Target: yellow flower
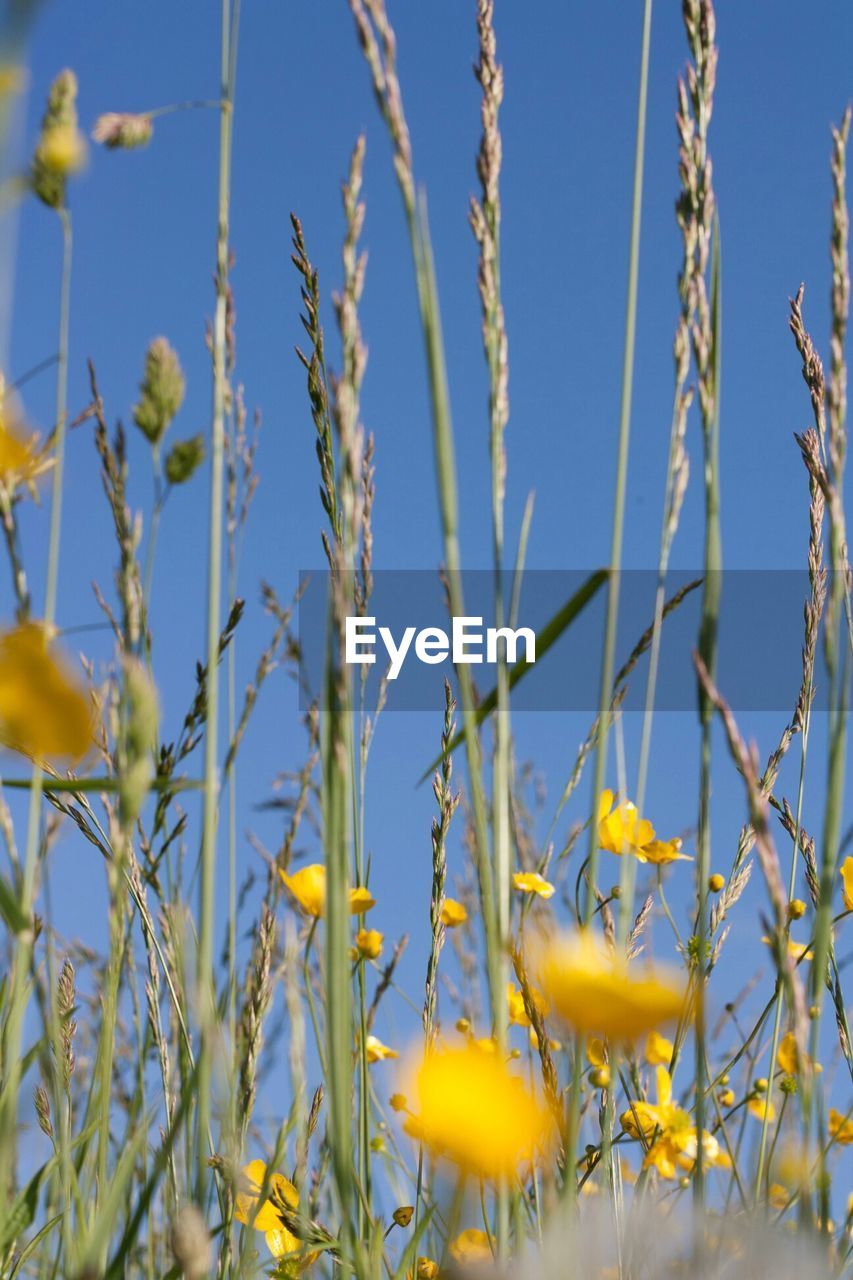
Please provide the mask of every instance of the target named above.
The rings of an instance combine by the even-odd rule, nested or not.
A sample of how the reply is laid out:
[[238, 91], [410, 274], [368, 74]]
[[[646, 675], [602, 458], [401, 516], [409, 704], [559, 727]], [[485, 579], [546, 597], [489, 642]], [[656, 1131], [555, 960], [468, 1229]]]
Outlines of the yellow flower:
[[718, 1098], [720, 1105], [727, 1108], [732, 1106], [735, 1101], [735, 1092], [730, 1088], [725, 1088], [719, 1093]]
[[[796, 965], [801, 961], [811, 961], [814, 956], [813, 950], [806, 944], [796, 941], [789, 936], [787, 943], [787, 953]], [[762, 935], [762, 942], [768, 945], [772, 945], [772, 939], [766, 935]]]
[[51, 461], [39, 447], [39, 435], [26, 429], [16, 397], [5, 388], [4, 380], [0, 374], [0, 482], [10, 494], [20, 485], [33, 479], [51, 466]]
[[586, 1041], [585, 1051], [588, 1062], [595, 1067], [600, 1067], [606, 1065], [607, 1057], [605, 1047], [601, 1039], [594, 1037], [588, 1037]]
[[655, 830], [650, 822], [639, 817], [635, 805], [629, 801], [624, 801], [614, 809], [615, 794], [608, 788], [601, 793], [598, 809], [598, 835], [600, 848], [615, 854], [632, 853], [637, 854], [643, 846], [650, 844], [655, 839]]
[[653, 1029], [648, 1034], [645, 1045], [645, 1057], [650, 1066], [664, 1066], [668, 1069], [672, 1060], [673, 1048], [673, 1043]]
[[399, 1057], [398, 1052], [385, 1045], [376, 1037], [372, 1035], [368, 1035], [365, 1041], [366, 1057], [369, 1064], [388, 1059], [395, 1059]]
[[453, 899], [445, 898], [440, 915], [440, 921], [447, 928], [455, 928], [460, 926], [466, 922], [468, 918], [468, 913], [466, 907], [461, 903]]
[[709, 890], [714, 893], [720, 893], [726, 884], [725, 878], [721, 873], [714, 873], [709, 877], [708, 884]]
[[667, 865], [675, 861], [684, 860], [693, 861], [692, 856], [681, 853], [682, 842], [680, 838], [675, 838], [669, 841], [654, 840], [635, 852], [639, 863], [651, 863], [657, 865]]
[[37, 160], [45, 169], [54, 174], [65, 176], [79, 172], [86, 165], [87, 153], [86, 141], [78, 129], [72, 125], [57, 124], [44, 131], [39, 142], [37, 152]]
[[546, 996], [562, 1018], [578, 1031], [589, 1034], [598, 1032], [610, 1040], [633, 1041], [645, 1032], [676, 1019], [681, 1012], [684, 1000], [683, 983], [672, 972], [634, 965], [606, 950], [603, 943], [586, 931], [554, 943], [545, 951], [541, 965], [541, 983]]
[[427, 1257], [422, 1256], [417, 1259], [416, 1280], [438, 1280], [439, 1274], [439, 1266], [435, 1261]]
[[762, 1094], [759, 1096], [751, 1098], [747, 1101], [747, 1108], [751, 1115], [760, 1120], [763, 1121], [766, 1115], [768, 1123], [773, 1122], [776, 1114], [775, 1106], [770, 1097]]
[[402, 1227], [408, 1226], [411, 1221], [414, 1214], [414, 1206], [407, 1205], [399, 1207], [395, 1210], [392, 1216], [395, 1224]]
[[782, 1211], [786, 1208], [791, 1197], [790, 1193], [781, 1183], [775, 1182], [768, 1187], [768, 1201], [771, 1207], [778, 1211]]
[[535, 1147], [546, 1140], [549, 1114], [536, 1097], [495, 1053], [484, 1052], [473, 1043], [457, 1049], [436, 1049], [427, 1053], [414, 1073], [409, 1094], [414, 1097], [416, 1114], [406, 1122], [405, 1129], [409, 1135], [469, 1173], [486, 1179], [512, 1175], [523, 1158], [529, 1159]]
[[[326, 870], [324, 864], [310, 864], [291, 875], [281, 869], [279, 875], [301, 908], [309, 915], [315, 918], [321, 918], [325, 915], [326, 895]], [[350, 914], [362, 914], [375, 905], [375, 901], [366, 888], [352, 888], [349, 894]]]
[[355, 942], [358, 954], [363, 958], [373, 960], [380, 956], [383, 948], [384, 936], [379, 930], [362, 928], [356, 935]]
[[287, 1274], [299, 1274], [316, 1260], [318, 1253], [304, 1253], [301, 1241], [284, 1225], [276, 1204], [296, 1209], [299, 1203], [298, 1193], [292, 1183], [279, 1173], [269, 1174], [266, 1198], [258, 1205], [266, 1172], [266, 1164], [261, 1160], [254, 1160], [243, 1169], [235, 1204], [234, 1215], [238, 1222], [264, 1232], [267, 1245], [276, 1261], [291, 1263]]
[[[510, 1022], [515, 1025], [526, 1027], [531, 1025], [525, 1009], [523, 994], [510, 982], [507, 986], [508, 1009]], [[540, 992], [531, 987], [530, 996], [536, 1009], [545, 1017], [548, 1011], [546, 1002]]]
[[404, 1094], [398, 1093], [393, 1093], [389, 1100], [391, 1108], [396, 1112], [406, 1111], [407, 1106], [407, 1100]]
[[789, 1075], [797, 1075], [800, 1070], [800, 1057], [795, 1034], [789, 1031], [783, 1038], [779, 1045], [777, 1056], [777, 1063], [781, 1071]]
[[470, 1228], [461, 1233], [456, 1239], [449, 1244], [449, 1251], [454, 1260], [461, 1264], [479, 1263], [493, 1260], [492, 1242], [487, 1234], [480, 1229]]
[[828, 1129], [830, 1136], [835, 1142], [845, 1146], [853, 1144], [853, 1117], [845, 1115], [834, 1109], [830, 1109], [828, 1119]]
[[853, 911], [853, 855], [848, 855], [841, 866], [840, 873], [842, 880], [842, 896], [844, 905], [847, 910]]
[[[645, 1157], [644, 1167], [655, 1167], [662, 1177], [672, 1180], [693, 1169], [698, 1153], [698, 1135], [689, 1114], [672, 1100], [672, 1082], [669, 1073], [662, 1065], [656, 1071], [657, 1103], [653, 1104], [637, 1101], [622, 1117], [622, 1127], [633, 1136], [639, 1136], [639, 1131], [648, 1140], [658, 1131], [658, 1135]], [[719, 1165], [729, 1168], [730, 1160], [713, 1135], [705, 1130], [702, 1137], [703, 1163], [709, 1167]]]
[[83, 687], [51, 649], [45, 627], [30, 621], [0, 635], [0, 743], [39, 761], [53, 761], [59, 758], [78, 759], [85, 754], [92, 741], [93, 714], [90, 700]]
[[537, 872], [518, 872], [513, 875], [513, 885], [517, 891], [528, 894], [535, 894], [546, 900], [552, 898], [556, 887]]

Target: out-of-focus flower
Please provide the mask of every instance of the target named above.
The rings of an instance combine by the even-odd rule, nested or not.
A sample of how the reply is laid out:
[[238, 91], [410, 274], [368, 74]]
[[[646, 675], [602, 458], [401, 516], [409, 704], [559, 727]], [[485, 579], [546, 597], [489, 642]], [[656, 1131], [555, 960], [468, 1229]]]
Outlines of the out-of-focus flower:
[[786, 1208], [791, 1198], [791, 1193], [785, 1186], [777, 1182], [773, 1182], [768, 1189], [768, 1201], [771, 1207], [780, 1212]]
[[7, 390], [2, 375], [0, 375], [0, 483], [11, 496], [19, 485], [30, 482], [52, 465], [52, 461], [39, 447], [39, 436], [25, 428], [17, 399], [11, 391]]
[[730, 1088], [726, 1088], [721, 1090], [718, 1096], [719, 1103], [723, 1107], [731, 1107], [735, 1101], [735, 1092]]
[[828, 1131], [831, 1138], [837, 1143], [844, 1146], [853, 1144], [853, 1117], [849, 1114], [843, 1114], [835, 1109], [830, 1109], [828, 1116]]
[[481, 1229], [469, 1228], [462, 1232], [449, 1245], [449, 1252], [454, 1260], [462, 1265], [493, 1260], [493, 1243], [488, 1235]]
[[673, 1043], [653, 1029], [646, 1038], [644, 1053], [646, 1061], [652, 1066], [664, 1066], [668, 1069], [672, 1060], [673, 1050]]
[[192, 437], [174, 443], [166, 456], [164, 467], [166, 479], [170, 485], [180, 485], [187, 482], [203, 462], [205, 457], [204, 439], [200, 433]]
[[[507, 986], [508, 1011], [510, 1022], [516, 1025], [526, 1027], [531, 1025], [525, 1009], [523, 994], [510, 982]], [[536, 1009], [544, 1016], [548, 1013], [547, 1003], [540, 992], [531, 987], [530, 995]]]
[[60, 209], [65, 205], [66, 179], [85, 165], [86, 144], [78, 129], [76, 108], [77, 78], [71, 70], [67, 69], [59, 73], [51, 86], [38, 140], [31, 166], [31, 179], [33, 191], [49, 208]]
[[[812, 960], [814, 956], [813, 950], [806, 944], [796, 941], [789, 936], [787, 943], [787, 950], [788, 954], [795, 964]], [[773, 946], [773, 940], [767, 935], [763, 935], [761, 940], [769, 946]]]
[[607, 949], [591, 932], [584, 931], [551, 944], [544, 952], [540, 964], [540, 979], [543, 991], [557, 1013], [576, 1030], [588, 1034], [600, 1033], [610, 1040], [630, 1042], [647, 1032], [676, 1019], [683, 1009], [684, 983], [675, 973], [645, 965], [631, 964]]
[[365, 1040], [366, 1057], [369, 1064], [388, 1059], [395, 1059], [399, 1057], [399, 1053], [385, 1045], [376, 1037], [376, 1036], [368, 1035]]
[[[780, 1070], [791, 1076], [800, 1074], [801, 1068], [800, 1054], [794, 1032], [789, 1032], [782, 1039], [779, 1045], [777, 1056], [777, 1064]], [[816, 1063], [813, 1068], [818, 1072], [822, 1071], [821, 1063]]]
[[469, 1019], [463, 1017], [456, 1020], [455, 1027], [456, 1031], [464, 1035], [470, 1034], [471, 1028], [471, 1024]]
[[849, 911], [853, 911], [853, 855], [849, 855], [845, 859], [841, 867], [840, 872], [842, 883], [842, 897], [845, 908]]
[[774, 1122], [776, 1114], [775, 1105], [769, 1096], [762, 1094], [758, 1096], [750, 1098], [747, 1102], [747, 1109], [751, 1115], [763, 1122], [766, 1116], [768, 1123]]
[[450, 898], [445, 898], [440, 914], [441, 923], [448, 928], [455, 928], [460, 926], [466, 922], [468, 918], [468, 913], [466, 908], [462, 903]]
[[466, 1172], [486, 1179], [513, 1175], [521, 1160], [530, 1158], [535, 1148], [543, 1144], [549, 1135], [549, 1116], [544, 1106], [517, 1075], [513, 1074], [499, 1055], [482, 1051], [475, 1043], [456, 1049], [434, 1049], [427, 1053], [413, 1075], [409, 1092], [414, 1111], [405, 1124], [407, 1134], [426, 1145], [433, 1153], [450, 1160]]
[[[315, 918], [321, 918], [325, 915], [326, 899], [326, 867], [322, 864], [311, 864], [292, 874], [280, 870], [280, 876], [300, 907], [309, 915]], [[352, 888], [349, 895], [350, 914], [362, 914], [375, 905], [375, 901], [365, 888]]]
[[406, 1110], [407, 1106], [407, 1098], [401, 1093], [393, 1093], [389, 1100], [391, 1108], [396, 1112], [401, 1112]]
[[380, 956], [383, 948], [384, 936], [379, 930], [363, 928], [356, 933], [355, 942], [358, 955], [365, 959], [374, 960]]
[[133, 149], [147, 146], [153, 134], [153, 123], [149, 115], [143, 114], [109, 112], [98, 117], [92, 131], [93, 140], [109, 149]]
[[610, 1087], [612, 1076], [609, 1065], [605, 1063], [601, 1066], [595, 1067], [589, 1072], [589, 1080], [593, 1087], [599, 1089], [606, 1089]]
[[0, 743], [40, 762], [51, 762], [65, 758], [76, 760], [84, 755], [92, 742], [93, 710], [88, 694], [49, 643], [46, 628], [37, 622], [29, 622], [0, 634]]
[[799, 920], [805, 915], [807, 907], [804, 901], [795, 897], [789, 901], [787, 909], [787, 915], [790, 920]]
[[297, 1275], [316, 1261], [317, 1253], [305, 1253], [299, 1239], [285, 1226], [278, 1206], [284, 1209], [297, 1209], [299, 1204], [298, 1193], [292, 1183], [280, 1173], [269, 1174], [266, 1197], [261, 1201], [261, 1191], [266, 1173], [266, 1164], [260, 1160], [254, 1160], [243, 1169], [235, 1203], [234, 1215], [238, 1222], [264, 1232], [267, 1246], [278, 1263], [287, 1267], [287, 1274]]
[[146, 354], [143, 378], [140, 384], [140, 397], [133, 409], [133, 420], [153, 446], [159, 445], [166, 431], [182, 405], [185, 392], [185, 380], [178, 356], [165, 337], [157, 337], [149, 344]]
[[517, 891], [527, 894], [535, 894], [546, 900], [550, 899], [555, 891], [555, 886], [537, 872], [518, 872], [513, 875], [513, 885]]
[[604, 1044], [602, 1040], [596, 1037], [591, 1036], [586, 1038], [585, 1051], [588, 1062], [595, 1067], [599, 1067], [604, 1066], [607, 1060], [607, 1056]]
[[439, 1266], [435, 1261], [425, 1256], [422, 1256], [417, 1259], [416, 1276], [416, 1280], [438, 1280], [439, 1274]]

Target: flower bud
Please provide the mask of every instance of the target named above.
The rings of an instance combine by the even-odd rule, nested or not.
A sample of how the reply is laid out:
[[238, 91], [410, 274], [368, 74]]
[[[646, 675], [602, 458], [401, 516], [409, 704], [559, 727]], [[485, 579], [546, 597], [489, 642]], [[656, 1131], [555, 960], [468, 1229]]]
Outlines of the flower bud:
[[713, 893], [718, 893], [725, 887], [725, 877], [719, 873], [714, 873], [709, 877], [708, 884], [709, 890]]
[[789, 920], [799, 920], [805, 915], [806, 909], [806, 905], [803, 900], [794, 898], [788, 903], [787, 912]]

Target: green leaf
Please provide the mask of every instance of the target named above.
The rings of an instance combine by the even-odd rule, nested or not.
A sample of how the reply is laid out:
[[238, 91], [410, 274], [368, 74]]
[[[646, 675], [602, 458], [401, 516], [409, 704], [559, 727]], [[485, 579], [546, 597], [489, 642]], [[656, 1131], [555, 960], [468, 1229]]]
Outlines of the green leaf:
[[32, 928], [32, 921], [23, 910], [12, 887], [4, 878], [0, 876], [0, 913], [11, 931], [16, 934], [23, 933]]

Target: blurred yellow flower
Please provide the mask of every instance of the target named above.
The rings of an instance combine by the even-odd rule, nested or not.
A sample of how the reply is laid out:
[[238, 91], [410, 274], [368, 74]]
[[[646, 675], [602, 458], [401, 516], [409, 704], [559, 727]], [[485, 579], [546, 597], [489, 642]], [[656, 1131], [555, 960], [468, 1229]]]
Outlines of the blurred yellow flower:
[[439, 1266], [435, 1261], [427, 1257], [422, 1257], [417, 1258], [416, 1280], [436, 1280], [439, 1276]]
[[445, 1157], [467, 1172], [486, 1179], [513, 1175], [521, 1159], [530, 1158], [535, 1147], [544, 1143], [548, 1136], [549, 1118], [545, 1107], [496, 1054], [484, 1052], [474, 1044], [457, 1049], [438, 1049], [428, 1052], [414, 1072], [408, 1094], [413, 1097], [415, 1114], [406, 1121], [405, 1131], [436, 1154]]
[[735, 1092], [730, 1088], [725, 1088], [719, 1093], [718, 1098], [719, 1102], [722, 1107], [731, 1107], [735, 1101]]
[[791, 1193], [781, 1183], [775, 1182], [768, 1187], [768, 1201], [771, 1207], [780, 1212], [786, 1208], [791, 1198]]
[[709, 877], [708, 884], [709, 890], [713, 893], [720, 893], [726, 884], [725, 877], [719, 873], [714, 873]]
[[[806, 944], [796, 941], [789, 936], [787, 943], [787, 952], [796, 965], [801, 961], [811, 961], [814, 955], [813, 950]], [[762, 935], [762, 941], [766, 944], [772, 946], [772, 939], [766, 935]]]
[[440, 921], [448, 928], [455, 928], [460, 926], [466, 922], [468, 918], [468, 913], [466, 908], [462, 903], [450, 898], [445, 898], [440, 915]]
[[284, 1224], [276, 1205], [297, 1209], [299, 1202], [298, 1193], [292, 1183], [280, 1173], [269, 1174], [266, 1196], [259, 1205], [261, 1191], [266, 1173], [266, 1164], [261, 1160], [254, 1160], [243, 1168], [236, 1198], [234, 1215], [238, 1222], [264, 1232], [267, 1245], [276, 1262], [289, 1262], [289, 1274], [298, 1275], [316, 1260], [318, 1253], [304, 1253], [302, 1243]]
[[6, 390], [4, 380], [0, 374], [0, 482], [11, 495], [19, 485], [33, 479], [52, 465], [51, 459], [39, 448], [39, 434], [27, 431], [16, 399], [12, 393]]
[[546, 900], [552, 898], [556, 887], [537, 872], [518, 872], [513, 875], [513, 885], [517, 891], [528, 894], [535, 894]]
[[676, 1019], [682, 1011], [684, 1000], [684, 984], [674, 972], [630, 963], [606, 949], [604, 943], [589, 932], [581, 932], [550, 945], [543, 954], [540, 966], [540, 979], [543, 991], [558, 1014], [578, 1032], [603, 1034], [609, 1040], [632, 1041], [644, 1033]]
[[[800, 1073], [800, 1056], [795, 1034], [789, 1031], [783, 1038], [779, 1045], [777, 1056], [777, 1064], [780, 1070], [789, 1075], [795, 1075]], [[816, 1063], [813, 1068], [818, 1072], [822, 1071], [821, 1063]], [[808, 1056], [805, 1061], [810, 1062]]]
[[842, 896], [844, 905], [847, 910], [853, 911], [853, 855], [849, 855], [845, 859], [841, 867], [840, 872], [842, 883]]
[[[525, 1009], [523, 994], [511, 981], [507, 986], [508, 1011], [510, 1022], [515, 1025], [526, 1027], [531, 1025]], [[543, 996], [539, 991], [531, 987], [530, 996], [536, 1009], [544, 1016], [548, 1013], [548, 1008]]]
[[663, 1066], [669, 1069], [673, 1053], [673, 1043], [653, 1029], [648, 1034], [645, 1045], [644, 1056], [649, 1065], [656, 1066]]
[[493, 1243], [485, 1232], [479, 1229], [468, 1228], [455, 1238], [449, 1245], [449, 1251], [454, 1260], [462, 1265], [466, 1264], [493, 1261]]
[[399, 1057], [399, 1053], [385, 1045], [376, 1037], [372, 1035], [368, 1035], [365, 1040], [366, 1057], [369, 1064], [388, 1059], [395, 1059]]
[[40, 762], [52, 762], [62, 758], [78, 759], [84, 755], [92, 741], [93, 713], [91, 702], [83, 686], [68, 669], [49, 644], [46, 630], [40, 623], [30, 622], [0, 634], [0, 743]]
[[391, 1108], [396, 1112], [400, 1112], [406, 1110], [407, 1106], [407, 1100], [404, 1094], [398, 1093], [393, 1093], [389, 1100]]
[[[326, 897], [326, 870], [324, 864], [310, 864], [291, 875], [283, 870], [279, 871], [281, 878], [301, 908], [309, 915], [315, 918], [321, 918], [325, 915]], [[362, 914], [374, 906], [375, 902], [366, 888], [352, 888], [349, 893], [350, 914]]]
[[606, 1050], [602, 1040], [596, 1037], [589, 1036], [586, 1041], [585, 1051], [588, 1062], [593, 1066], [598, 1067], [604, 1066], [607, 1060]]
[[828, 1129], [830, 1137], [837, 1143], [844, 1146], [853, 1144], [853, 1117], [849, 1114], [845, 1115], [835, 1109], [830, 1109], [828, 1117]]
[[380, 956], [383, 948], [384, 936], [379, 930], [363, 928], [356, 933], [355, 943], [358, 954], [363, 958], [373, 960]]
[[775, 1106], [769, 1096], [762, 1094], [759, 1096], [751, 1098], [747, 1101], [747, 1108], [750, 1114], [763, 1122], [766, 1113], [768, 1123], [772, 1122], [775, 1118], [776, 1114]]

